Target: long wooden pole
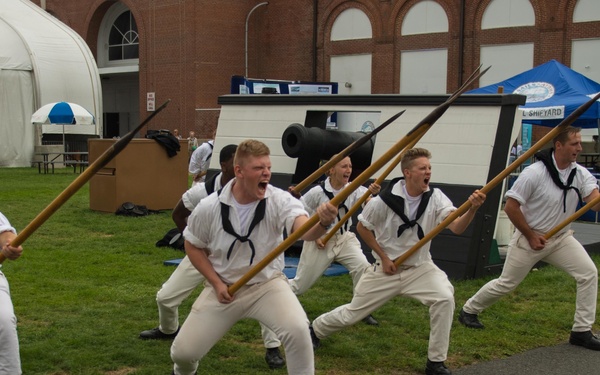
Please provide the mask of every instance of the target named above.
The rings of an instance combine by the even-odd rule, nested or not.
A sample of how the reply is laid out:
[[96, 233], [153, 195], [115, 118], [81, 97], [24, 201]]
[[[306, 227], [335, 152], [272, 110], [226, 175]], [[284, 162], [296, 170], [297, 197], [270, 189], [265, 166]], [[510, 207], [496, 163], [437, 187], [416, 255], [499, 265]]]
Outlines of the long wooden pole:
[[[69, 199], [88, 181], [92, 178], [95, 173], [102, 168], [120, 152], [122, 151], [135, 135], [144, 126], [169, 104], [170, 99], [159, 107], [141, 123], [135, 128], [115, 143], [102, 154], [67, 187], [16, 236], [13, 240], [10, 245], [16, 247], [22, 244], [28, 238], [51, 216]], [[6, 259], [0, 252], [0, 264]]]
[[[320, 238], [325, 246], [332, 237], [333, 237], [346, 221], [348, 221], [365, 202], [371, 197], [371, 191], [366, 191], [347, 212], [324, 237]], [[385, 179], [395, 168], [400, 162], [403, 156], [407, 150], [413, 148], [417, 142], [421, 139], [422, 135], [414, 140], [402, 150], [402, 151], [392, 162], [380, 176], [376, 179], [374, 183], [381, 185]]]
[[[579, 107], [541, 139], [489, 182], [489, 183], [479, 190], [483, 193], [486, 194], [502, 181], [520, 165], [535, 154], [539, 150], [548, 142], [570, 125], [593, 104], [596, 100], [600, 99], [600, 93]], [[406, 252], [394, 260], [394, 264], [398, 266], [444, 229], [457, 218], [462, 215], [472, 206], [468, 200], [451, 214], [430, 232], [427, 234]]]
[[[370, 191], [366, 191], [359, 199], [349, 210], [324, 237], [320, 238], [324, 246], [341, 227], [344, 223], [350, 219], [354, 214], [367, 200], [371, 195]], [[375, 182], [377, 184], [381, 185], [385, 179], [396, 167], [401, 161], [402, 157], [407, 150], [413, 148], [422, 136], [416, 139], [407, 146], [392, 162]], [[477, 73], [481, 67], [481, 64], [467, 79], [459, 89], [457, 93], [464, 87], [466, 87], [471, 83], [473, 78]]]
[[[337, 206], [343, 202], [351, 192], [363, 184], [378, 170], [395, 156], [409, 144], [416, 139], [422, 137], [431, 127], [446, 111], [450, 106], [469, 85], [465, 85], [443, 103], [434, 109], [410, 131], [400, 140], [395, 144], [345, 188], [336, 195], [330, 202], [332, 205]], [[292, 233], [278, 246], [274, 249], [237, 281], [227, 289], [231, 296], [277, 257], [297, 241], [311, 228], [316, 225], [319, 219], [318, 215], [314, 213], [302, 226]], [[485, 73], [489, 68], [472, 79], [473, 81]]]
[[565, 227], [578, 218], [584, 214], [594, 206], [600, 203], [600, 195], [595, 198], [582, 207], [574, 213], [543, 236], [547, 239], [551, 238], [553, 236]]
[[340, 152], [332, 157], [329, 161], [312, 173], [297, 185], [293, 187], [291, 192], [295, 195], [299, 195], [305, 189], [328, 170], [334, 166], [345, 157], [351, 154], [382, 130], [402, 115], [406, 111], [401, 111], [391, 117], [371, 132], [366, 134], [360, 138], [353, 142]]

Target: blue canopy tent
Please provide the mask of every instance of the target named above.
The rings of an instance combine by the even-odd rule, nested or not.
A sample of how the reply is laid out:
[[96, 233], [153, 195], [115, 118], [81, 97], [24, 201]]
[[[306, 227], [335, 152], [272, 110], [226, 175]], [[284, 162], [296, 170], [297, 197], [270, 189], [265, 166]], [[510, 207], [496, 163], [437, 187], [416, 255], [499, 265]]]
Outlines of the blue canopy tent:
[[[498, 87], [502, 85], [505, 93], [521, 94], [527, 96], [526, 105], [519, 107], [523, 113], [523, 123], [553, 127], [600, 91], [600, 84], [571, 69], [555, 60], [550, 61], [501, 82], [469, 91], [468, 94], [494, 94], [498, 92]], [[573, 125], [584, 128], [598, 128], [600, 116], [600, 104], [597, 100]]]

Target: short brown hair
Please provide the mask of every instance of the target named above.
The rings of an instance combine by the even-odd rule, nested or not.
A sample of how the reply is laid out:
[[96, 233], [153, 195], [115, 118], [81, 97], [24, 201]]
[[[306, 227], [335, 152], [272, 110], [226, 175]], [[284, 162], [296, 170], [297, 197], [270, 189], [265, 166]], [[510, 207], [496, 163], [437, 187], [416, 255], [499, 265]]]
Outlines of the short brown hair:
[[414, 160], [421, 157], [425, 157], [429, 159], [431, 158], [431, 154], [429, 150], [422, 148], [413, 148], [406, 151], [402, 157], [401, 162], [401, 167], [402, 173], [405, 169], [409, 169], [411, 167]]
[[242, 165], [241, 161], [249, 156], [259, 157], [262, 156], [270, 156], [270, 151], [267, 145], [260, 141], [252, 139], [250, 139], [241, 142], [238, 146], [235, 154], [234, 163], [236, 165]]
[[557, 141], [564, 145], [565, 142], [567, 142], [571, 134], [575, 134], [580, 133], [581, 129], [581, 128], [577, 127], [569, 126], [559, 132], [559, 134], [554, 137], [552, 142], [554, 147]]

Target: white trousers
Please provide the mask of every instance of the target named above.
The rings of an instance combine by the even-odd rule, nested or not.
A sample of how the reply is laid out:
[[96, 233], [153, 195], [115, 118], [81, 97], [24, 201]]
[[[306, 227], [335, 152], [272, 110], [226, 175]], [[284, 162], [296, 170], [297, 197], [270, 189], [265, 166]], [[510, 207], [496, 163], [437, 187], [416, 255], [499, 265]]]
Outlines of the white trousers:
[[446, 274], [432, 262], [427, 262], [417, 267], [400, 268], [396, 274], [392, 275], [385, 274], [380, 266], [369, 267], [364, 273], [355, 289], [352, 301], [318, 317], [313, 321], [312, 325], [317, 337], [324, 338], [348, 326], [355, 324], [396, 296], [405, 296], [415, 299], [429, 307], [430, 323], [430, 330], [428, 352], [428, 359], [432, 361], [445, 361], [447, 357], [450, 333], [455, 305], [454, 300], [454, 289]]
[[281, 274], [265, 282], [243, 286], [236, 292], [234, 301], [226, 305], [219, 302], [211, 285], [207, 284], [194, 304], [190, 313], [171, 347], [171, 357], [174, 363], [174, 372], [178, 375], [192, 375], [197, 369], [198, 363], [235, 323], [244, 318], [252, 318], [261, 322], [272, 330], [280, 337], [285, 348], [288, 373], [296, 375], [314, 374], [314, 355], [310, 336], [308, 319], [296, 296], [292, 293], [285, 275]]
[[[176, 332], [179, 327], [179, 317], [178, 308], [181, 304], [192, 292], [199, 285], [205, 281], [204, 276], [196, 269], [187, 256], [185, 256], [166, 282], [162, 286], [158, 292], [156, 298], [159, 314], [159, 328], [163, 333], [170, 334]], [[278, 348], [281, 344], [276, 335], [261, 324], [261, 333], [263, 337], [264, 344], [266, 348]]]
[[318, 248], [315, 241], [305, 241], [301, 253], [296, 274], [293, 280], [290, 280], [290, 285], [293, 291], [297, 295], [301, 295], [311, 287], [323, 274], [328, 267], [335, 261], [343, 265], [349, 272], [353, 281], [353, 285], [355, 288], [363, 273], [370, 265], [362, 250], [359, 242], [354, 233], [347, 231], [343, 234], [337, 234], [333, 236], [323, 249]]
[[536, 263], [543, 261], [565, 271], [575, 279], [577, 284], [576, 307], [572, 331], [581, 332], [590, 330], [595, 320], [598, 284], [597, 268], [584, 248], [573, 236], [572, 231], [568, 231], [555, 238], [550, 238], [543, 250], [537, 251], [531, 249], [527, 240], [519, 231], [515, 231], [508, 248], [507, 257], [500, 277], [489, 282], [485, 285], [472, 297], [466, 303], [463, 308], [466, 313], [478, 314], [501, 298], [515, 289], [527, 275]]
[[18, 375], [22, 373], [21, 369], [17, 331], [17, 320], [14, 311], [11, 299], [8, 281], [2, 272], [0, 272], [0, 375]]

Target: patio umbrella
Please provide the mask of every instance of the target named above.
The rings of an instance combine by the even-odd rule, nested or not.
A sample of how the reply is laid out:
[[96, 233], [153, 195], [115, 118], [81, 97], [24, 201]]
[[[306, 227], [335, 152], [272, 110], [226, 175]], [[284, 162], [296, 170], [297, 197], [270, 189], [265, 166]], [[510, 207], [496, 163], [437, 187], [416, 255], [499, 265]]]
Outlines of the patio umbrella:
[[88, 125], [95, 124], [95, 118], [88, 110], [78, 104], [67, 102], [56, 102], [47, 104], [38, 109], [31, 117], [31, 122], [34, 124], [58, 124], [63, 126], [63, 147], [66, 147], [65, 142], [65, 135], [64, 126], [73, 124]]

